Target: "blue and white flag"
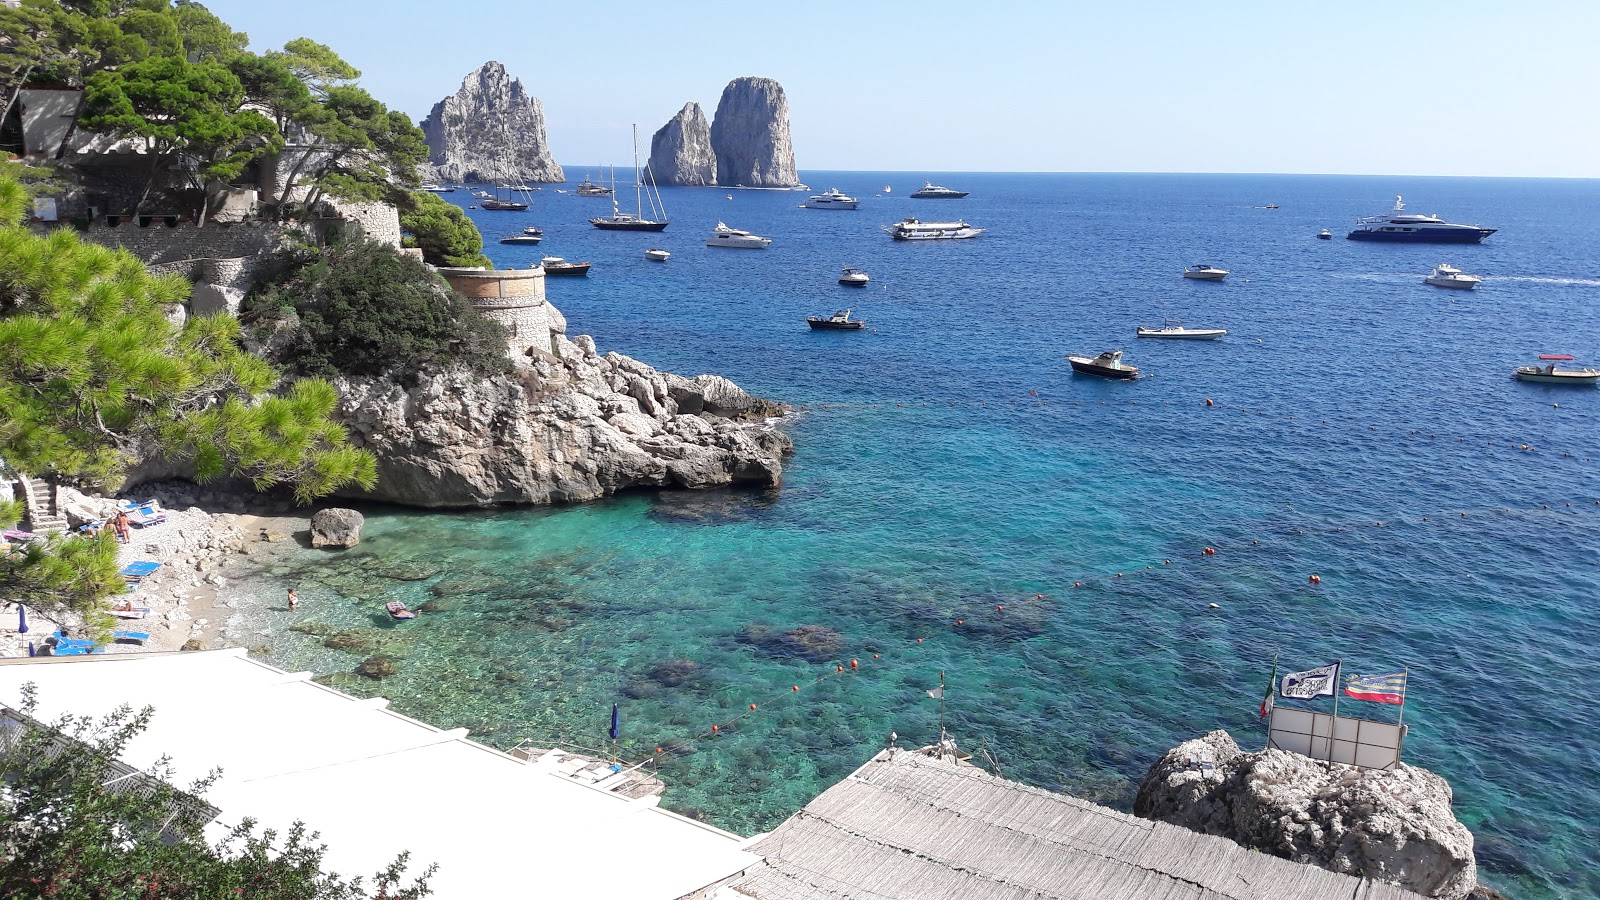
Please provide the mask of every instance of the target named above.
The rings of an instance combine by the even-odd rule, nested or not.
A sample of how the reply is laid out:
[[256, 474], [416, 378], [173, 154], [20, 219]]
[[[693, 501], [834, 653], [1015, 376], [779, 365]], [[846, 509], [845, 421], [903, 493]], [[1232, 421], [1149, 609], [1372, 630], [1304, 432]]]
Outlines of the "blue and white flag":
[[1283, 676], [1280, 682], [1279, 693], [1282, 698], [1305, 700], [1335, 695], [1340, 663], [1337, 662], [1306, 671], [1289, 673]]

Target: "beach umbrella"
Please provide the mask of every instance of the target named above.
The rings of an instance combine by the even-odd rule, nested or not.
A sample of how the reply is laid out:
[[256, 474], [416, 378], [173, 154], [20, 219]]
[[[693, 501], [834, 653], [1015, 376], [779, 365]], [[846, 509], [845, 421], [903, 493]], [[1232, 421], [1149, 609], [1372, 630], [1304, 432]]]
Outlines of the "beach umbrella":
[[611, 720], [609, 732], [609, 736], [612, 741], [618, 740], [619, 734], [619, 724], [620, 720], [619, 713], [619, 705], [614, 702], [611, 714]]
[[19, 618], [18, 633], [25, 634], [29, 632], [29, 627], [26, 618], [25, 607], [18, 603]]
[[31, 640], [27, 645], [28, 651], [29, 658], [37, 656], [36, 649], [34, 644]]

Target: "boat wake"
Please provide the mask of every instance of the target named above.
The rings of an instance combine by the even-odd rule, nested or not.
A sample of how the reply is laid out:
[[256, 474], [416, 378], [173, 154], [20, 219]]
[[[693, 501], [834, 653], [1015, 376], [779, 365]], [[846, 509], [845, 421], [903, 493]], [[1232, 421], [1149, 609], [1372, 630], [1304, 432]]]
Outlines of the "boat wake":
[[1568, 285], [1590, 287], [1600, 287], [1600, 278], [1545, 277], [1541, 276], [1495, 276], [1494, 280], [1498, 282], [1515, 282], [1539, 284]]

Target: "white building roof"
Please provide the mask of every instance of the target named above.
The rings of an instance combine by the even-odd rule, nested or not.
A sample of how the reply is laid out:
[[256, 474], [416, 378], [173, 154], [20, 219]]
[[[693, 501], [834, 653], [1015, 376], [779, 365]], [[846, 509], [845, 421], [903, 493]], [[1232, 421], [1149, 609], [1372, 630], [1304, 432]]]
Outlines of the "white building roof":
[[123, 704], [156, 708], [150, 727], [127, 748], [123, 761], [144, 769], [164, 755], [171, 755], [179, 788], [219, 766], [223, 774], [205, 798], [222, 811], [217, 828], [249, 816], [279, 831], [302, 819], [329, 847], [324, 865], [346, 876], [370, 877], [402, 850], [412, 850], [413, 868], [436, 861], [440, 869], [430, 883], [439, 898], [480, 897], [617, 898], [675, 900], [759, 862], [741, 848], [742, 838], [657, 808], [654, 797], [631, 801], [566, 777], [549, 764], [523, 761], [467, 739], [465, 728], [446, 732], [386, 710], [387, 700], [355, 698], [309, 681], [309, 673], [288, 673], [248, 658], [243, 648], [205, 652], [132, 654], [58, 659], [0, 660], [0, 703], [17, 707], [23, 683], [36, 683], [40, 707], [34, 715], [48, 723], [64, 712], [100, 716]]

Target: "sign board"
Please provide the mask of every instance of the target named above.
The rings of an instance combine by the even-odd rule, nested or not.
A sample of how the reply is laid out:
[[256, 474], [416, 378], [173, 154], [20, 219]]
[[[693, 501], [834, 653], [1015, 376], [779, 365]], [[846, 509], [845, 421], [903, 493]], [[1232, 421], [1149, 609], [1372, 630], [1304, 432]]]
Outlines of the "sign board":
[[1402, 725], [1339, 717], [1330, 714], [1282, 707], [1273, 709], [1269, 723], [1269, 747], [1296, 753], [1311, 758], [1375, 769], [1393, 769], [1399, 765], [1406, 727]]
[[53, 222], [58, 220], [57, 202], [55, 198], [45, 197], [36, 197], [33, 201], [33, 217], [36, 221]]

